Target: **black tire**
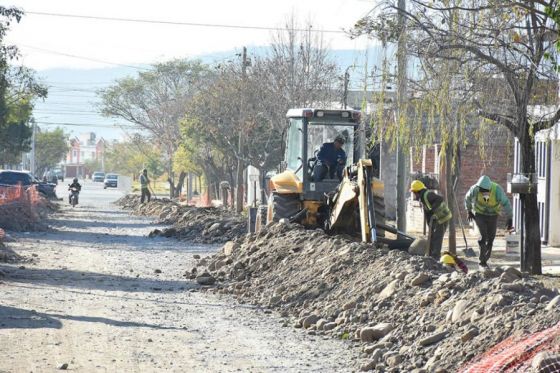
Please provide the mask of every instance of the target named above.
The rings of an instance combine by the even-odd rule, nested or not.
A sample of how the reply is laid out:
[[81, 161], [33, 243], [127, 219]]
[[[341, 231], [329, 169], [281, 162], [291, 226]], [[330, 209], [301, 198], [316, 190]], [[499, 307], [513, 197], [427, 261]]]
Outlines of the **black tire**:
[[301, 202], [299, 198], [299, 194], [281, 194], [273, 193], [270, 198], [269, 205], [273, 206], [272, 207], [272, 221], [277, 222], [281, 219], [287, 219], [297, 214], [301, 209]]

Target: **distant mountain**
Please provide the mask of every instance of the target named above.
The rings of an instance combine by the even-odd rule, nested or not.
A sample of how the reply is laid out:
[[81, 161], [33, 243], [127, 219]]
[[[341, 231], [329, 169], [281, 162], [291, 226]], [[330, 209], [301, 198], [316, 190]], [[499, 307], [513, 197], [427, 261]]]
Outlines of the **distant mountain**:
[[[87, 69], [70, 69], [66, 68], [42, 70], [38, 72], [39, 77], [49, 88], [49, 96], [45, 101], [37, 104], [34, 114], [40, 127], [52, 128], [58, 125], [75, 134], [92, 131], [108, 139], [114, 139], [122, 137], [122, 131], [114, 126], [118, 121], [100, 116], [97, 106], [99, 102], [95, 92], [112, 84], [115, 80], [136, 75], [139, 70], [133, 67], [116, 66], [107, 68]], [[341, 72], [348, 68], [350, 75], [350, 88], [360, 89], [366, 58], [365, 50], [333, 50], [331, 56], [336, 62], [340, 68]], [[205, 63], [212, 64], [239, 58], [240, 49], [225, 51], [193, 57]], [[381, 66], [383, 55], [382, 47], [373, 47], [368, 50], [368, 69], [371, 73], [374, 65]], [[249, 56], [262, 56], [270, 51], [270, 47], [248, 47]], [[142, 64], [138, 68], [146, 68], [148, 64]]]

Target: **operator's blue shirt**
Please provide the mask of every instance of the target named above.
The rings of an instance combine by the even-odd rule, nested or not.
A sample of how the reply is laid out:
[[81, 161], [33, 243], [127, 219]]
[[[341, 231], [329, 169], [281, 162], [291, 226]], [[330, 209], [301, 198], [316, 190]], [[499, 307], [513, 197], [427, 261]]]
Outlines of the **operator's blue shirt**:
[[329, 143], [324, 143], [321, 147], [319, 152], [317, 156], [318, 160], [324, 164], [329, 166], [336, 165], [342, 160], [344, 166], [346, 162], [346, 155], [345, 151], [341, 148], [337, 150], [333, 142]]

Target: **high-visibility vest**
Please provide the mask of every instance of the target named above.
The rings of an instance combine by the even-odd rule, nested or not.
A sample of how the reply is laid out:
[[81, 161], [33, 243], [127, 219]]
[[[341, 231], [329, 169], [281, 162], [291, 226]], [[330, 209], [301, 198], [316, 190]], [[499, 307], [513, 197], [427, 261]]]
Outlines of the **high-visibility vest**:
[[140, 183], [142, 188], [148, 188], [148, 181], [146, 176], [142, 174], [140, 176]]
[[488, 201], [485, 201], [482, 194], [479, 189], [478, 192], [474, 207], [475, 212], [480, 214], [487, 215], [498, 215], [501, 209], [501, 205], [499, 201], [498, 201], [496, 197], [497, 187], [496, 183], [492, 182], [490, 193]]
[[451, 220], [452, 216], [451, 212], [445, 202], [446, 201], [442, 201], [438, 207], [434, 211], [427, 197], [428, 191], [423, 193], [423, 200], [425, 208], [429, 211], [433, 210], [433, 214], [438, 224], [443, 224]]

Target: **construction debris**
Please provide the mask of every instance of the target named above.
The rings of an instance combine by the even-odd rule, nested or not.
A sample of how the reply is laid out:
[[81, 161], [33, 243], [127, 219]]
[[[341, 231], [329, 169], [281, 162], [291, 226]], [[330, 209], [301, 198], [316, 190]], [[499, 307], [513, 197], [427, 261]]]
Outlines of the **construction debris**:
[[247, 231], [246, 219], [238, 214], [222, 208], [208, 207], [203, 208], [185, 205], [166, 199], [153, 200], [147, 203], [141, 204], [139, 195], [128, 195], [115, 202], [124, 208], [129, 209], [136, 215], [154, 216], [158, 218], [157, 224], [173, 225], [169, 228], [157, 229], [150, 232], [150, 237], [160, 236], [176, 238], [197, 243], [223, 243], [244, 235]]
[[43, 231], [48, 227], [44, 221], [47, 214], [57, 210], [58, 208], [56, 204], [44, 198], [40, 197], [39, 203], [32, 205], [28, 203], [18, 201], [7, 204], [0, 205], [0, 228], [9, 231]]
[[513, 268], [496, 268], [482, 272], [474, 271], [466, 275], [444, 267], [431, 258], [402, 252], [375, 249], [370, 245], [356, 242], [342, 236], [330, 237], [320, 230], [306, 230], [299, 226], [283, 222], [265, 228], [259, 233], [242, 237], [226, 244], [222, 252], [208, 258], [200, 258], [198, 267], [185, 272], [185, 276], [206, 284], [217, 281], [210, 291], [235, 295], [240, 301], [278, 310], [288, 323], [314, 334], [353, 340], [362, 350], [363, 361], [357, 362], [357, 368], [364, 370], [391, 371], [452, 371], [507, 337], [533, 332], [555, 324], [560, 320], [560, 304], [557, 291], [546, 288], [539, 282]]

